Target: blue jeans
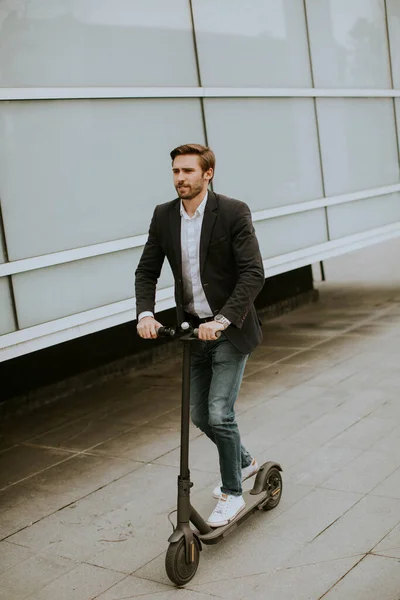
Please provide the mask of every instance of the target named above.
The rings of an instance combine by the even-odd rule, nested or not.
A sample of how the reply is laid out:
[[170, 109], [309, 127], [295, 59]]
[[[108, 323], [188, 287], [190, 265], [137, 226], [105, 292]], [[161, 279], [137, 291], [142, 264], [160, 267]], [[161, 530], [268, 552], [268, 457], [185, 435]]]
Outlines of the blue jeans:
[[253, 458], [241, 444], [239, 430], [235, 418], [234, 405], [238, 395], [246, 362], [249, 355], [242, 354], [230, 343], [223, 333], [218, 340], [205, 342], [200, 341], [193, 343], [192, 350], [191, 383], [191, 421], [216, 444], [218, 450], [222, 484], [222, 492], [238, 496], [242, 494], [242, 484], [241, 469], [250, 465]]

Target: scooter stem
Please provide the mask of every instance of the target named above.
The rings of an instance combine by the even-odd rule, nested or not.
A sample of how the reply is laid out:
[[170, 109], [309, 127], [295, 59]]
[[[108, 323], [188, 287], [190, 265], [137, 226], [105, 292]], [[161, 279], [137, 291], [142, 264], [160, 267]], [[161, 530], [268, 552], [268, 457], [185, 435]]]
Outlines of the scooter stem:
[[189, 435], [190, 413], [190, 381], [191, 359], [191, 342], [185, 340], [183, 343], [183, 362], [182, 385], [181, 423], [181, 435], [180, 458], [180, 476], [182, 479], [186, 479], [190, 477], [189, 466]]

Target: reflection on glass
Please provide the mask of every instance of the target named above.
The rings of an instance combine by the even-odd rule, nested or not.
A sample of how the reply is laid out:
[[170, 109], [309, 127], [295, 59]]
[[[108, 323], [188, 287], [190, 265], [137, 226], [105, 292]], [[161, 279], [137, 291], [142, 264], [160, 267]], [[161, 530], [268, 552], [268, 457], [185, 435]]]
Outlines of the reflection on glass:
[[399, 179], [399, 169], [392, 100], [383, 98], [375, 99], [365, 98], [353, 99], [349, 98], [343, 99], [317, 99], [317, 106], [326, 192], [328, 196], [352, 192], [397, 183]]
[[325, 209], [318, 209], [256, 222], [255, 227], [260, 246], [261, 253], [263, 258], [270, 258], [319, 244], [327, 241], [327, 232], [325, 216]]
[[0, 103], [0, 183], [9, 257], [14, 260], [142, 234], [147, 231], [155, 204], [174, 198], [176, 193], [172, 182], [170, 156], [171, 149], [185, 141], [204, 142], [200, 100], [188, 99], [45, 101]]
[[350, 202], [342, 205], [333, 206], [328, 208], [328, 218], [330, 235], [331, 239], [335, 239], [346, 236], [369, 230], [400, 221], [400, 193]]
[[246, 201], [253, 211], [257, 211], [322, 197], [323, 196], [313, 100], [309, 99], [206, 99], [205, 110], [209, 143], [216, 153], [217, 161], [214, 187], [217, 191]]
[[388, 48], [386, 30], [384, 0], [325, 0], [306, 0], [315, 87], [374, 88], [384, 88], [391, 87]]
[[0, 86], [7, 87], [34, 86], [194, 86], [198, 84], [189, 0], [70, 0], [2, 0], [0, 4]]
[[386, 0], [389, 32], [392, 66], [393, 84], [395, 88], [400, 88], [400, 4], [399, 0]]
[[304, 87], [311, 86], [311, 81], [304, 11], [302, 2], [291, 3], [286, 0], [253, 0], [247, 3], [240, 0], [193, 0], [193, 8], [202, 84], [206, 86], [217, 86]]

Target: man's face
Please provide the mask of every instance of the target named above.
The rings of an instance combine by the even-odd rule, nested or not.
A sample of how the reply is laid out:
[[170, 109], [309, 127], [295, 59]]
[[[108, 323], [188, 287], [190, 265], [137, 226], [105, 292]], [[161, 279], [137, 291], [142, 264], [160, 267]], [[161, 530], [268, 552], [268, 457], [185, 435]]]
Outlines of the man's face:
[[213, 173], [213, 169], [203, 172], [200, 165], [199, 157], [195, 155], [180, 155], [174, 158], [172, 168], [174, 181], [174, 185], [180, 198], [184, 200], [190, 200], [196, 197], [203, 192], [205, 193], [209, 182]]

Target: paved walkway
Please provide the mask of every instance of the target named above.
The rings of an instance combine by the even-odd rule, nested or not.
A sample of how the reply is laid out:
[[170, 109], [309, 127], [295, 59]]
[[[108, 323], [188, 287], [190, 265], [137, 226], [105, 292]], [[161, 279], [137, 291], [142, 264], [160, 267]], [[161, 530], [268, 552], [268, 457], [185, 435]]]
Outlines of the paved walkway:
[[[325, 263], [328, 281], [319, 285], [321, 301], [264, 324], [265, 341], [249, 361], [238, 406], [239, 421], [244, 441], [261, 462], [269, 458], [281, 462], [284, 469], [284, 493], [279, 507], [268, 513], [258, 513], [221, 544], [204, 548], [197, 576], [185, 590], [172, 588], [164, 572], [164, 555], [171, 528], [166, 515], [175, 507], [175, 483], [178, 470], [180, 356], [153, 368], [128, 375], [47, 406], [26, 417], [4, 423], [0, 457], [0, 598], [6, 600], [119, 600], [133, 598], [204, 600], [213, 598], [278, 600], [400, 600], [400, 275], [398, 265], [400, 241], [394, 241]], [[191, 458], [195, 506], [206, 515], [214, 505], [210, 492], [218, 480], [217, 454], [211, 443], [192, 428]]]

